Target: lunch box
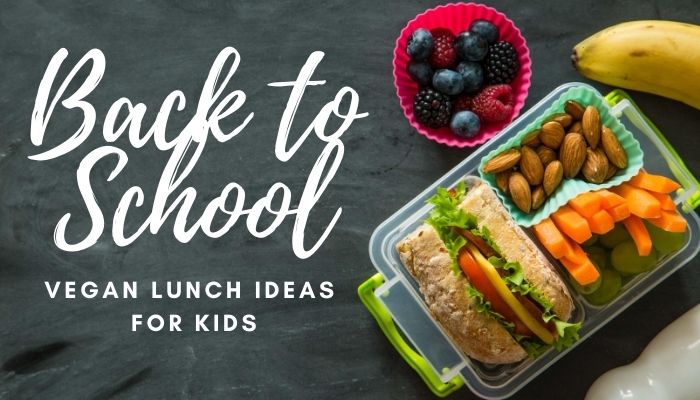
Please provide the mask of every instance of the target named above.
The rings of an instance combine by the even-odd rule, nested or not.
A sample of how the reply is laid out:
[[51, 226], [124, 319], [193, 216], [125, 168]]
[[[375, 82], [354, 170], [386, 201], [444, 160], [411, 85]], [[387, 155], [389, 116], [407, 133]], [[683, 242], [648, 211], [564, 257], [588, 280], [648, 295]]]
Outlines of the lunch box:
[[[376, 228], [371, 237], [369, 245], [370, 258], [379, 272], [360, 285], [358, 292], [363, 303], [375, 318], [388, 339], [404, 359], [414, 369], [437, 396], [444, 397], [465, 385], [480, 397], [488, 399], [502, 399], [512, 395], [658, 284], [693, 258], [700, 249], [700, 220], [693, 210], [700, 202], [699, 184], [663, 135], [624, 92], [616, 90], [604, 97], [591, 86], [580, 83], [568, 83], [558, 87], [479, 149], [435, 182]], [[396, 244], [423, 223], [432, 206], [425, 203], [435, 192], [437, 187], [452, 187], [462, 180], [479, 177], [478, 168], [482, 158], [507, 141], [539, 117], [567, 91], [582, 87], [592, 91], [609, 105], [612, 113], [638, 140], [644, 155], [644, 168], [653, 173], [673, 178], [683, 187], [674, 194], [675, 204], [687, 221], [686, 242], [680, 250], [662, 259], [653, 271], [636, 275], [626, 283], [617, 297], [603, 306], [593, 306], [570, 285], [558, 263], [559, 272], [569, 286], [576, 307], [571, 320], [582, 322], [579, 342], [560, 352], [550, 349], [536, 359], [527, 359], [516, 364], [490, 365], [472, 359], [459, 350], [429, 311], [418, 288], [418, 284], [402, 264], [395, 248]], [[538, 241], [534, 241], [544, 253], [548, 254]]]

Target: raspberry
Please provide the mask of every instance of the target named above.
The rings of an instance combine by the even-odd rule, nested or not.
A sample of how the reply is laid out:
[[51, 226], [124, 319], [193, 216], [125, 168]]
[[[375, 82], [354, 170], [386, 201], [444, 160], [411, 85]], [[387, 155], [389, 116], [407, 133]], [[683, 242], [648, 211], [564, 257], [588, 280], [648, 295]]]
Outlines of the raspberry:
[[503, 84], [486, 87], [472, 99], [472, 111], [478, 115], [483, 121], [490, 122], [499, 122], [508, 119], [513, 114], [513, 104], [512, 89], [509, 85]]
[[468, 110], [471, 111], [472, 107], [472, 96], [462, 95], [454, 100], [453, 104], [454, 112], [456, 113], [460, 111]]
[[447, 29], [442, 28], [438, 28], [431, 31], [433, 38], [434, 45], [429, 60], [430, 65], [436, 69], [453, 67], [456, 62], [457, 57], [456, 52], [454, 47], [455, 35]]

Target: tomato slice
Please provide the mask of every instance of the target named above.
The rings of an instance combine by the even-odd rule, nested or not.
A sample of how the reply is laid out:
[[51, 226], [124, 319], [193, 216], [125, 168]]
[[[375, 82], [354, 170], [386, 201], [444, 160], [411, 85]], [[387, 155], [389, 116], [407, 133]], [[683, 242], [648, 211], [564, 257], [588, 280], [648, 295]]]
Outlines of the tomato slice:
[[528, 337], [533, 335], [532, 331], [519, 319], [515, 313], [502, 298], [492, 284], [486, 275], [481, 269], [465, 245], [460, 251], [458, 255], [458, 264], [469, 280], [472, 286], [482, 294], [486, 300], [490, 302], [492, 310], [503, 316], [506, 320], [515, 324], [515, 328], [514, 333]]

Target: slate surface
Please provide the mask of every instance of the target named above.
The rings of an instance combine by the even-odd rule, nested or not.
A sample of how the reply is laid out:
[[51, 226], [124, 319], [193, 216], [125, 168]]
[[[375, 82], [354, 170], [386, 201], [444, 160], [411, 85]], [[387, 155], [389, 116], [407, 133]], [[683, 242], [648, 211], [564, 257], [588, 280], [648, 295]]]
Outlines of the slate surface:
[[[391, 80], [391, 54], [396, 36], [406, 22], [434, 2], [327, 1], [317, 2], [136, 1], [93, 3], [82, 1], [3, 1], [0, 7], [0, 327], [0, 399], [157, 398], [427, 398], [430, 394], [420, 379], [393, 350], [354, 294], [358, 283], [375, 272], [367, 256], [367, 242], [374, 227], [471, 152], [439, 146], [414, 133], [401, 114]], [[187, 245], [172, 237], [172, 221], [157, 235], [145, 235], [128, 247], [118, 248], [106, 233], [95, 246], [78, 254], [59, 251], [52, 241], [54, 227], [63, 213], [72, 212], [75, 219], [69, 233], [75, 238], [90, 228], [74, 179], [78, 163], [89, 151], [103, 144], [99, 129], [110, 104], [122, 96], [147, 104], [149, 122], [169, 91], [180, 89], [187, 95], [187, 108], [172, 117], [169, 132], [177, 132], [191, 117], [204, 80], [215, 55], [225, 46], [235, 46], [242, 54], [242, 63], [230, 86], [247, 92], [246, 109], [257, 114], [243, 134], [224, 144], [209, 143], [199, 164], [186, 183], [199, 191], [194, 216], [231, 181], [243, 185], [249, 205], [278, 180], [290, 186], [296, 202], [322, 144], [311, 138], [286, 165], [275, 159], [272, 146], [289, 90], [266, 87], [268, 82], [294, 79], [309, 53], [318, 49], [327, 53], [314, 76], [329, 83], [308, 90], [294, 123], [298, 130], [307, 125], [339, 88], [348, 84], [360, 93], [360, 108], [371, 116], [355, 123], [344, 137], [346, 154], [338, 174], [312, 215], [308, 235], [317, 236], [339, 205], [344, 215], [321, 250], [308, 260], [295, 259], [290, 248], [291, 218], [266, 239], [253, 239], [241, 224], [217, 241], [199, 235]], [[520, 392], [519, 399], [581, 398], [594, 379], [606, 370], [633, 360], [656, 333], [700, 300], [700, 262], [693, 260]], [[534, 73], [527, 108], [559, 84], [580, 79], [567, 61], [571, 46], [596, 30], [623, 20], [655, 18], [700, 22], [700, 13], [694, 1], [536, 2], [495, 1], [490, 3], [518, 23], [532, 51]], [[29, 141], [29, 123], [38, 84], [53, 53], [63, 46], [69, 50], [70, 66], [88, 49], [101, 48], [107, 59], [106, 75], [90, 99], [98, 112], [97, 130], [77, 151], [45, 163], [26, 159], [38, 151]], [[287, 300], [257, 301], [245, 295], [239, 300], [151, 300], [146, 297], [135, 301], [48, 300], [43, 280], [135, 280], [145, 285], [152, 280], [240, 280], [245, 291], [257, 280], [333, 281], [336, 295], [329, 301]], [[129, 164], [111, 184], [104, 180], [110, 165], [104, 164], [93, 173], [94, 190], [108, 219], [126, 188], [139, 184], [147, 195], [144, 210], [134, 212], [132, 227], [147, 215], [158, 178], [168, 157], [150, 145], [136, 151], [122, 138], [115, 144], [128, 152]], [[129, 332], [131, 313], [181, 313], [186, 320], [196, 313], [256, 314], [258, 328], [255, 333], [167, 333]], [[686, 105], [636, 92], [633, 97], [666, 134], [694, 172], [700, 171], [698, 130], [700, 114]], [[45, 142], [56, 144], [80, 119], [58, 108]], [[453, 398], [475, 398], [466, 388]], [[602, 92], [610, 89], [594, 83]]]

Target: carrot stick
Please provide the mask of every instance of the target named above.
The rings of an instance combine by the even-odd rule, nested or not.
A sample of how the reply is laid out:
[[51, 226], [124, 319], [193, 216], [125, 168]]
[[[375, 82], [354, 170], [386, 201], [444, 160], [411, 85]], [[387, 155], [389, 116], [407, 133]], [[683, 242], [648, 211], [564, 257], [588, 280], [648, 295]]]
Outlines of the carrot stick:
[[629, 182], [633, 186], [651, 191], [662, 193], [670, 193], [680, 188], [680, 185], [676, 182], [666, 177], [659, 175], [653, 175], [641, 170], [639, 174], [632, 178]]
[[659, 228], [669, 232], [679, 232], [677, 233], [685, 232], [687, 225], [686, 220], [679, 214], [675, 211], [661, 211], [661, 216], [658, 218], [646, 219], [651, 223]]
[[631, 215], [629, 207], [626, 202], [606, 210], [611, 216], [615, 222], [619, 222], [625, 219]]
[[657, 218], [661, 216], [661, 206], [659, 201], [646, 190], [624, 183], [610, 190], [623, 197], [627, 202], [631, 214], [636, 215], [642, 218]]
[[577, 212], [586, 218], [590, 217], [602, 208], [602, 197], [596, 192], [585, 192], [577, 196], [569, 201], [568, 205]]
[[533, 230], [537, 238], [552, 256], [558, 259], [572, 252], [568, 241], [561, 232], [549, 218], [546, 218], [542, 221], [534, 226]]
[[593, 283], [599, 279], [600, 273], [587, 256], [585, 260], [581, 265], [565, 259], [560, 260], [569, 273], [579, 285], [587, 285]]
[[578, 283], [582, 285], [586, 285], [591, 284], [597, 281], [600, 277], [600, 273], [593, 263], [589, 259], [583, 264], [582, 264], [572, 272], [570, 272], [572, 276]]
[[578, 243], [582, 243], [591, 238], [592, 233], [585, 218], [568, 206], [565, 205], [561, 207], [551, 215], [552, 220], [557, 227], [565, 234]]
[[676, 210], [676, 206], [673, 200], [669, 194], [663, 193], [659, 193], [650, 191], [648, 192], [660, 202], [661, 210], [672, 211]]
[[610, 231], [614, 228], [615, 220], [609, 212], [605, 210], [600, 210], [594, 214], [590, 217], [586, 218], [592, 232], [596, 234], [604, 234]]
[[569, 240], [569, 245], [571, 246], [572, 252], [561, 259], [565, 259], [573, 264], [583, 264], [588, 259], [587, 255], [579, 244]]
[[604, 189], [596, 192], [602, 199], [602, 208], [607, 210], [615, 207], [625, 203], [625, 199], [622, 197], [608, 190]]
[[636, 245], [638, 252], [640, 256], [646, 256], [650, 254], [652, 249], [652, 241], [648, 231], [640, 218], [632, 214], [630, 217], [622, 221]]

